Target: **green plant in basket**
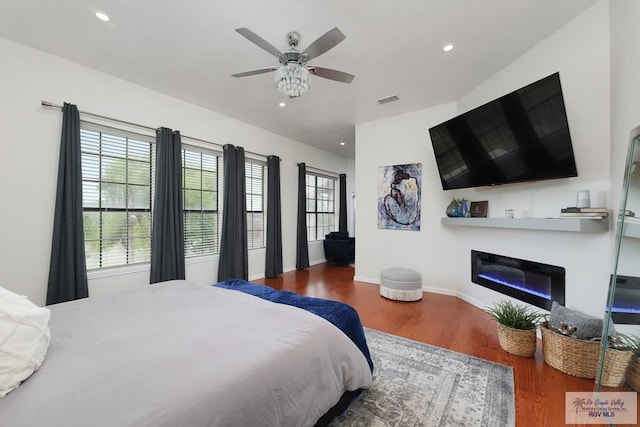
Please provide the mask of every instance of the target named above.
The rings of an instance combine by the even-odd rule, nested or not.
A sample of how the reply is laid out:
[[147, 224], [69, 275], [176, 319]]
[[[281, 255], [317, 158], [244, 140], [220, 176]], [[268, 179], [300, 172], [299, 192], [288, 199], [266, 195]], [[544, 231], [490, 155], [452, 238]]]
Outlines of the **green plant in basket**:
[[640, 335], [634, 334], [628, 335], [621, 335], [622, 343], [636, 356], [640, 357]]
[[536, 329], [542, 320], [543, 314], [532, 310], [531, 307], [525, 305], [512, 303], [511, 301], [505, 300], [496, 303], [491, 307], [484, 310], [488, 313], [500, 324], [507, 327], [520, 330], [529, 330]]

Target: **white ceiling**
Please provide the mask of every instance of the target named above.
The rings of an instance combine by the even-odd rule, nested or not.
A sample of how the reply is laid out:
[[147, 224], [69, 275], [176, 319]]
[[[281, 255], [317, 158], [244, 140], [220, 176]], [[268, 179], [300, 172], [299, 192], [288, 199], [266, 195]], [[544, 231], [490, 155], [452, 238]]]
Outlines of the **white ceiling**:
[[[455, 101], [596, 2], [590, 0], [279, 0], [0, 0], [0, 36], [46, 51], [84, 65], [345, 157], [354, 158], [355, 124]], [[300, 50], [336, 25], [346, 36], [346, 40], [309, 64], [346, 71], [357, 76], [350, 85], [312, 76], [310, 93], [291, 101], [276, 90], [272, 73], [236, 79], [229, 74], [276, 65], [278, 61], [234, 31], [238, 27], [247, 27], [284, 52], [287, 48], [286, 34], [293, 30], [301, 33]], [[400, 102], [379, 105], [375, 100], [394, 94], [400, 96]], [[102, 10], [112, 18], [105, 24], [94, 17], [95, 10]], [[445, 54], [441, 46], [452, 42], [456, 48]], [[287, 102], [286, 108], [277, 107], [280, 101]]]

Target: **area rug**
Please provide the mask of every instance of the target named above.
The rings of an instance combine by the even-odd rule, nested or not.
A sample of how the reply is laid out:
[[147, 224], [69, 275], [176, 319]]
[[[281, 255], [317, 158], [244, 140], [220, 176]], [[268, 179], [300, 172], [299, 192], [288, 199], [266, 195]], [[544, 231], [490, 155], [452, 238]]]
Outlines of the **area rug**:
[[369, 329], [364, 329], [375, 366], [373, 386], [364, 392], [343, 415], [336, 418], [330, 425], [335, 427], [356, 426], [379, 427], [423, 426], [428, 427], [463, 426], [511, 427], [515, 425], [515, 416], [513, 374], [511, 367]]

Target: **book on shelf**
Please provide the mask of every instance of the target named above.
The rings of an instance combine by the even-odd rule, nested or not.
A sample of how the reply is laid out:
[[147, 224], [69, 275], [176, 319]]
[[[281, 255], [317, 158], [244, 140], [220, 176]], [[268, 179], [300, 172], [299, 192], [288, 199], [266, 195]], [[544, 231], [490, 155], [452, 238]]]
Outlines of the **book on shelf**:
[[566, 207], [568, 208], [563, 208], [561, 209], [561, 213], [607, 213], [608, 215], [608, 209], [605, 207]]
[[583, 218], [602, 219], [608, 217], [608, 212], [564, 212], [560, 214], [560, 218]]

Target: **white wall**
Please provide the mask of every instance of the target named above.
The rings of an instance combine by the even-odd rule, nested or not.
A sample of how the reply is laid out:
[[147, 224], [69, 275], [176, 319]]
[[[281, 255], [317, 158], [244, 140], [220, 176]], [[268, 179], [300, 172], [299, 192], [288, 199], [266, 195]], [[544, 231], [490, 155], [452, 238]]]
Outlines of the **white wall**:
[[[34, 303], [43, 304], [45, 300], [49, 263], [61, 121], [61, 111], [41, 107], [41, 99], [60, 104], [65, 101], [78, 105], [79, 109], [153, 127], [164, 126], [180, 130], [182, 134], [221, 144], [229, 143], [242, 146], [248, 151], [269, 155], [278, 155], [281, 159], [281, 191], [283, 195], [296, 194], [297, 180], [297, 163], [304, 161], [310, 166], [339, 173], [347, 173], [347, 160], [165, 95], [4, 39], [0, 39], [0, 55], [3, 59], [0, 69], [1, 116], [3, 125], [2, 152], [0, 156], [0, 190], [2, 205], [0, 212], [0, 286], [28, 296]], [[148, 265], [90, 274], [90, 296], [146, 285], [149, 277]], [[296, 206], [295, 198], [283, 197], [282, 210], [283, 238], [283, 264], [287, 270], [295, 267], [295, 228]], [[213, 283], [217, 276], [217, 257], [187, 262], [187, 279]], [[264, 277], [264, 250], [250, 251], [249, 272], [251, 278]], [[321, 243], [310, 243], [309, 253], [311, 263], [323, 262], [324, 256]]]
[[[566, 267], [566, 305], [601, 316], [608, 283], [611, 233], [574, 233], [442, 226], [439, 221], [452, 197], [489, 201], [489, 216], [503, 217], [505, 208], [514, 208], [517, 216], [543, 217], [558, 216], [560, 208], [575, 205], [576, 190], [591, 189], [592, 204], [604, 204], [611, 207], [608, 195], [610, 189], [609, 54], [608, 1], [598, 3], [458, 101], [457, 105], [451, 104], [392, 118], [358, 125], [356, 129], [356, 186], [359, 208], [356, 214], [358, 229], [357, 279], [379, 283], [380, 270], [390, 266], [405, 266], [421, 271], [426, 289], [458, 295], [478, 305], [486, 305], [503, 296], [470, 282], [470, 250], [474, 249]], [[439, 181], [428, 133], [429, 127], [521, 87], [557, 71], [560, 73], [577, 164], [579, 177], [483, 190], [471, 189], [444, 192]], [[377, 230], [376, 225], [376, 193], [377, 165], [423, 162], [422, 211], [422, 228], [420, 232]]]

